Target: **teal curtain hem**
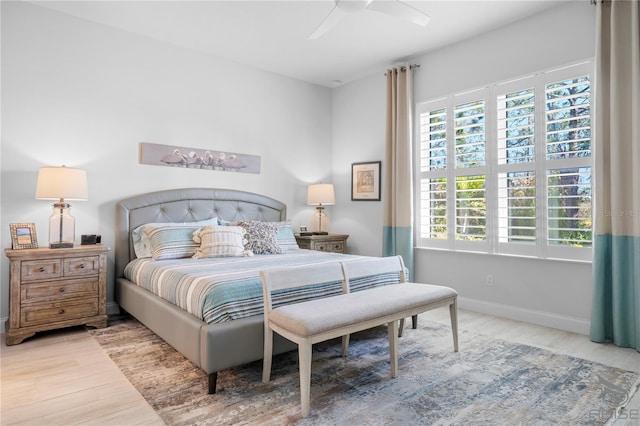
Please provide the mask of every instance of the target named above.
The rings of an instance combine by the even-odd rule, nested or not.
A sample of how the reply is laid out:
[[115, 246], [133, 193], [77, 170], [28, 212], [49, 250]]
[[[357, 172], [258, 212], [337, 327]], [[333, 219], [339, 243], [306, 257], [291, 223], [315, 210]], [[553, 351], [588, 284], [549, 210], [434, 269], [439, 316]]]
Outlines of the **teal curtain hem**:
[[628, 236], [596, 235], [594, 242], [592, 304], [590, 337], [593, 342], [612, 342], [615, 346], [633, 348], [640, 352], [640, 237]]
[[384, 226], [383, 231], [383, 257], [401, 255], [404, 263], [409, 272], [409, 280], [413, 280], [413, 264], [414, 260], [413, 247], [413, 227], [400, 227]]

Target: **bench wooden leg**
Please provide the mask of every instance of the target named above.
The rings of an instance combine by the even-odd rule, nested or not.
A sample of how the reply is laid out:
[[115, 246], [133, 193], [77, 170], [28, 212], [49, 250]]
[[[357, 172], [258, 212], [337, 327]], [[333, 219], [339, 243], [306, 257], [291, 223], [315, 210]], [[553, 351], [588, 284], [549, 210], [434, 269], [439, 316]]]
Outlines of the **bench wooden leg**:
[[[401, 337], [402, 337], [404, 326], [405, 319], [401, 319], [399, 325], [399, 329], [398, 336]], [[412, 327], [413, 329], [417, 329], [418, 319], [418, 315], [414, 315], [410, 318], [412, 318]]]
[[454, 348], [454, 352], [458, 352], [458, 332], [457, 309], [457, 298], [449, 305], [451, 321], [451, 325], [453, 337]]
[[304, 418], [308, 417], [310, 409], [310, 384], [311, 372], [312, 350], [312, 343], [305, 343], [298, 344], [299, 360], [300, 388], [301, 398], [301, 407], [302, 415]]
[[348, 334], [344, 336], [342, 336], [342, 342], [341, 355], [342, 357], [346, 357], [348, 353], [348, 350], [350, 335]]
[[273, 340], [273, 331], [269, 328], [265, 326], [264, 341], [263, 369], [262, 381], [265, 383], [269, 382], [270, 378], [271, 368], [272, 362]]
[[397, 377], [398, 365], [397, 348], [398, 350], [398, 321], [396, 320], [388, 323], [389, 349], [390, 355], [391, 373], [391, 377], [393, 378]]

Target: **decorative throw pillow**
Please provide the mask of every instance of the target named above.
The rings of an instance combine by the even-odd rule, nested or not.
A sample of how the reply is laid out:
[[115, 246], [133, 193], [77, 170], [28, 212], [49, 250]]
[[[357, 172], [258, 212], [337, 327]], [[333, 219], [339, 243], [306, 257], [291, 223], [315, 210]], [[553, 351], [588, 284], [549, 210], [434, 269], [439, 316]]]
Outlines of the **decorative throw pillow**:
[[246, 241], [245, 237], [246, 233], [244, 228], [240, 226], [206, 226], [193, 233], [193, 241], [200, 245], [196, 250], [193, 258], [231, 257], [248, 256], [254, 255], [251, 251], [245, 249], [244, 245]]
[[282, 252], [299, 249], [291, 224], [288, 222], [278, 222], [277, 231], [277, 242]]
[[195, 225], [191, 226], [169, 225], [165, 225], [158, 227], [145, 227], [144, 232], [149, 240], [151, 252], [151, 257], [155, 260], [160, 260], [184, 258], [193, 256], [198, 246], [193, 240], [193, 233], [198, 230], [201, 226]]
[[274, 222], [250, 221], [239, 221], [234, 223], [235, 226], [242, 226], [248, 235], [248, 241], [244, 246], [246, 250], [250, 250], [255, 254], [278, 254], [282, 252], [277, 240], [278, 223]]
[[148, 258], [152, 257], [151, 246], [150, 242], [145, 232], [144, 233], [145, 228], [154, 227], [154, 228], [166, 226], [184, 226], [191, 227], [196, 226], [197, 228], [209, 225], [219, 225], [219, 219], [216, 217], [204, 220], [195, 222], [165, 223], [149, 223], [141, 225], [132, 230], [131, 233], [134, 250], [137, 258]]

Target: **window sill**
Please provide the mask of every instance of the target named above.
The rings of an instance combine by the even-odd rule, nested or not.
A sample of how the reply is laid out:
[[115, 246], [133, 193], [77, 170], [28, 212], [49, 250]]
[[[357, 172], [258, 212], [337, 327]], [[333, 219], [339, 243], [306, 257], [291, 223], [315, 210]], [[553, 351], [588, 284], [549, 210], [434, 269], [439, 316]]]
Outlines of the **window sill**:
[[454, 250], [446, 248], [430, 247], [414, 247], [414, 250], [427, 251], [432, 251], [456, 253], [468, 255], [474, 255], [510, 258], [527, 259], [538, 261], [548, 261], [577, 264], [592, 264], [592, 260], [569, 259], [565, 258], [545, 257], [540, 257], [523, 255], [502, 253], [489, 253], [480, 251], [462, 250]]

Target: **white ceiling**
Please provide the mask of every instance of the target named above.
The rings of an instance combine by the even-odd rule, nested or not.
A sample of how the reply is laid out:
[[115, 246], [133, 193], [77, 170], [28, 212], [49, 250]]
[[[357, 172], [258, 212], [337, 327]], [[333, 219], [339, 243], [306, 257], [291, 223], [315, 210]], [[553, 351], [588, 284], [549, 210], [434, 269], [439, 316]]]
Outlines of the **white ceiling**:
[[483, 33], [559, 5], [568, 0], [467, 0], [425, 0], [404, 2], [432, 17], [430, 23], [424, 28], [397, 18], [367, 10], [348, 15], [320, 39], [312, 40], [306, 39], [335, 6], [333, 0], [297, 1], [215, 1], [50, 1], [46, 0], [33, 3], [78, 17], [149, 37], [290, 77], [329, 87], [333, 87], [382, 70], [391, 64]]

